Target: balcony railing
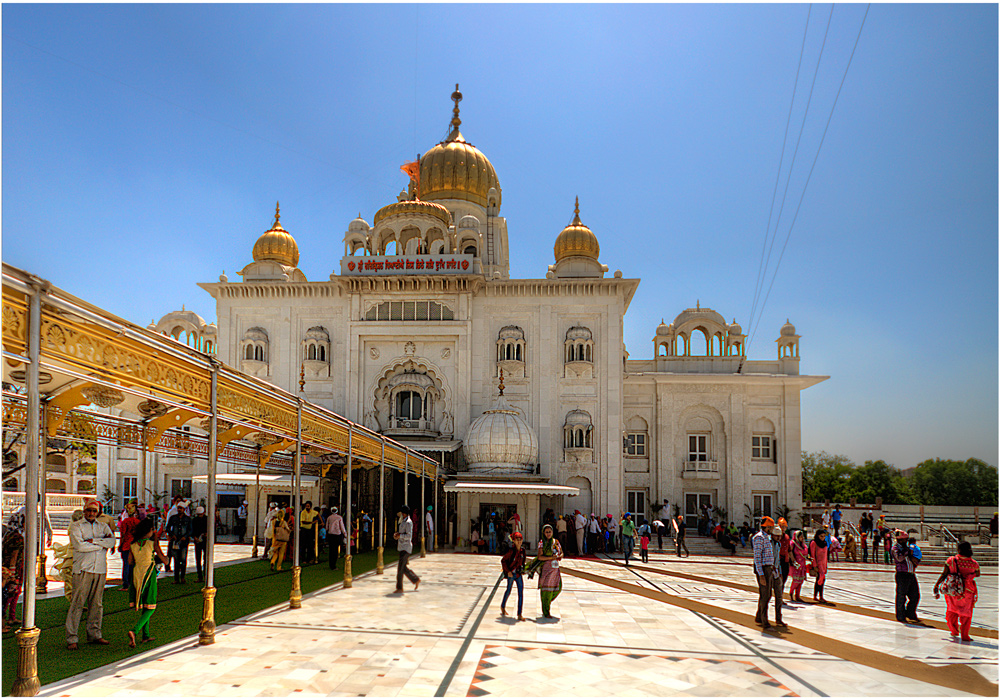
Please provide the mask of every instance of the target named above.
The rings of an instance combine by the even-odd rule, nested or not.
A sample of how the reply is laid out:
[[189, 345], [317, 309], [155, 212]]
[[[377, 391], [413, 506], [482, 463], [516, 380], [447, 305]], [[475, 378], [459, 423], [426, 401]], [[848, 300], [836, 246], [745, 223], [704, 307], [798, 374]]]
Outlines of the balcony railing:
[[407, 419], [390, 417], [388, 427], [384, 432], [390, 435], [394, 434], [399, 435], [440, 435], [435, 421], [422, 418], [418, 419]]
[[716, 461], [683, 461], [682, 466], [683, 478], [719, 478], [719, 463]]

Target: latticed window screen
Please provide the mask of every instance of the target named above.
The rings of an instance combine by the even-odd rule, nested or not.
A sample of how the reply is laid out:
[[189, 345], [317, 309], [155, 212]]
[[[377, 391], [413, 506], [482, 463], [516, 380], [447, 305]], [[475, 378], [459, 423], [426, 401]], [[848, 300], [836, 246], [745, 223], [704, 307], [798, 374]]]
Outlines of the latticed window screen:
[[438, 320], [454, 320], [454, 313], [448, 306], [432, 301], [389, 301], [371, 306], [365, 314], [365, 321], [415, 321]]

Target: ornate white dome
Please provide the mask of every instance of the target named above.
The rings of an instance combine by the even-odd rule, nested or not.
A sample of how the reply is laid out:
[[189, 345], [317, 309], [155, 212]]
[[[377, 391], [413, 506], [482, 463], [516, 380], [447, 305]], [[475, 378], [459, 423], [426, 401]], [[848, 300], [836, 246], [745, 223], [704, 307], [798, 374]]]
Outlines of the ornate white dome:
[[348, 232], [367, 233], [370, 229], [370, 227], [366, 221], [362, 218], [360, 212], [357, 218], [351, 221], [348, 227]]
[[464, 449], [470, 472], [502, 474], [519, 473], [533, 473], [538, 454], [538, 439], [531, 427], [500, 393], [492, 409], [485, 412], [472, 423], [464, 440]]
[[741, 325], [736, 322], [734, 317], [733, 323], [729, 327], [729, 333], [736, 335], [742, 335], [742, 330]]
[[659, 324], [656, 330], [656, 335], [669, 335], [672, 329], [672, 324], [666, 324], [665, 320], [661, 319], [661, 324]]
[[468, 214], [460, 218], [458, 225], [458, 229], [478, 229], [481, 223], [479, 219], [471, 214]]
[[794, 325], [790, 321], [786, 319], [786, 324], [782, 326], [780, 332], [781, 336], [787, 337], [796, 335], [796, 329]]

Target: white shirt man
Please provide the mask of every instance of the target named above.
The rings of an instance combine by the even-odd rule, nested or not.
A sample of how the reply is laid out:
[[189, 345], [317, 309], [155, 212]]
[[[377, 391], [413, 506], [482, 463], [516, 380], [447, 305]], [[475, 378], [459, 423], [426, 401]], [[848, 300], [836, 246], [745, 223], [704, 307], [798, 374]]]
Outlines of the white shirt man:
[[427, 551], [434, 551], [434, 519], [432, 511], [432, 506], [428, 506], [425, 516], [425, 546]]
[[673, 527], [672, 516], [673, 518], [673, 508], [667, 499], [664, 499], [663, 504], [658, 513], [659, 520], [663, 523], [665, 534], [669, 536], [671, 534]]
[[75, 651], [78, 647], [78, 629], [83, 607], [88, 608], [87, 633], [87, 643], [105, 645], [110, 643], [102, 637], [103, 597], [107, 571], [107, 552], [115, 547], [115, 538], [109, 526], [97, 520], [100, 505], [95, 501], [89, 501], [84, 508], [84, 519], [72, 523], [69, 529], [69, 537], [74, 549], [73, 572], [73, 588], [66, 623], [67, 648]]

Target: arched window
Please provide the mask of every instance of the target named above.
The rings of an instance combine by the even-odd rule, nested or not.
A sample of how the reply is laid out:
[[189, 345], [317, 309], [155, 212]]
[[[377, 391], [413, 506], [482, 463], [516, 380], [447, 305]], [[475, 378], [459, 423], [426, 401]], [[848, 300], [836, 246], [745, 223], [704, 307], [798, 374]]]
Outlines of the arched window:
[[588, 412], [580, 410], [573, 410], [568, 413], [564, 427], [564, 448], [571, 449], [592, 449], [593, 443], [593, 426], [591, 417]]
[[269, 372], [267, 367], [269, 342], [267, 331], [260, 327], [252, 327], [245, 332], [241, 342], [242, 350], [240, 354], [242, 361], [242, 370], [247, 373], [258, 376], [266, 376]]
[[504, 366], [505, 372], [509, 372], [511, 377], [523, 377], [526, 348], [524, 330], [518, 326], [511, 325], [502, 327], [498, 334], [497, 347], [497, 362], [512, 363], [514, 364]]
[[396, 396], [396, 414], [397, 418], [405, 420], [419, 420], [422, 416], [423, 399], [417, 392], [411, 391], [400, 391]]
[[468, 245], [463, 249], [463, 254], [468, 255], [477, 256], [477, 251], [476, 246], [472, 245]]
[[593, 339], [591, 329], [581, 326], [575, 326], [568, 329], [565, 338], [565, 354], [567, 363], [593, 363]]

